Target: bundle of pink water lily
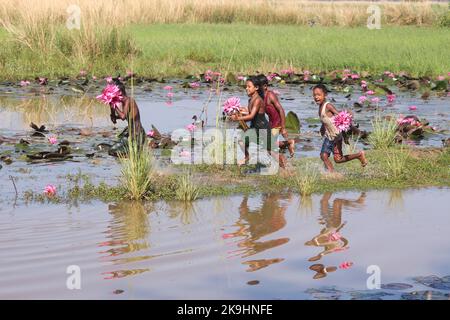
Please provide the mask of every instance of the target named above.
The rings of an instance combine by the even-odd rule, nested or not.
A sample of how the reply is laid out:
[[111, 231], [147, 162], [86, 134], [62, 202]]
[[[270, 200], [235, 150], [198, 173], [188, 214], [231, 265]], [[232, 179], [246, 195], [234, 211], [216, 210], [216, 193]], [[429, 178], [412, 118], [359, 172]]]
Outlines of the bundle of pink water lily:
[[223, 105], [223, 110], [226, 115], [231, 115], [240, 111], [240, 99], [237, 97], [231, 97], [227, 99]]
[[104, 90], [103, 89], [102, 94], [96, 97], [97, 99], [105, 104], [109, 105], [113, 108], [117, 108], [121, 103], [123, 99], [123, 97], [121, 91], [117, 85], [109, 84], [108, 84]]
[[352, 124], [352, 114], [351, 114], [345, 110], [340, 112], [332, 118], [333, 122], [338, 130], [340, 132], [344, 132], [349, 130]]

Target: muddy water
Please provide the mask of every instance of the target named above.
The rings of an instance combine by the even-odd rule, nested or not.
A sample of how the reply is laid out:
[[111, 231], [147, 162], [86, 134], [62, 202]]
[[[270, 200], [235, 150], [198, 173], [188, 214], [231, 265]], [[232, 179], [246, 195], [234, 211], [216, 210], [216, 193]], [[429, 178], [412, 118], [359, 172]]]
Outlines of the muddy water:
[[[143, 205], [139, 203], [105, 204], [96, 202], [73, 207], [54, 205], [1, 205], [0, 210], [0, 298], [36, 298], [167, 299], [408, 299], [448, 299], [450, 290], [450, 247], [447, 234], [450, 227], [450, 217], [447, 208], [449, 189], [430, 189], [371, 192], [366, 193], [352, 192], [318, 195], [302, 200], [292, 194], [268, 194], [249, 197], [237, 196], [196, 201], [190, 207], [174, 202]], [[66, 288], [67, 268], [72, 265], [79, 266], [81, 271], [81, 290], [70, 290]], [[368, 266], [379, 266], [382, 289], [368, 290], [366, 282], [370, 275], [366, 273]]]

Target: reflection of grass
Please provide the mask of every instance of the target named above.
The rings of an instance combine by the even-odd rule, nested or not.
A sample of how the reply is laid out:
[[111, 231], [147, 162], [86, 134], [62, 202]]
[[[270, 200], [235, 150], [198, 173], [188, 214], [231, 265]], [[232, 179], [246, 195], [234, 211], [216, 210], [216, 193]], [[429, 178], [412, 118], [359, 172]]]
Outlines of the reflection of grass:
[[397, 124], [396, 119], [393, 115], [388, 119], [383, 118], [381, 115], [377, 115], [372, 122], [373, 130], [369, 136], [368, 141], [374, 149], [379, 149], [388, 148], [394, 145], [395, 141], [394, 140], [396, 133]]

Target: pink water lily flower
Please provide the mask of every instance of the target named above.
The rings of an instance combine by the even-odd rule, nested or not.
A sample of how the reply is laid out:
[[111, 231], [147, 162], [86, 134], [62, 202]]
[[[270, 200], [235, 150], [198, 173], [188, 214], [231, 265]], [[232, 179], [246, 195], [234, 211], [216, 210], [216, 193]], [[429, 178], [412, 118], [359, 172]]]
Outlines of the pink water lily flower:
[[153, 137], [154, 136], [154, 132], [155, 131], [151, 130], [147, 132], [147, 136], [149, 137]]
[[49, 137], [48, 138], [48, 142], [53, 145], [57, 143], [58, 141], [56, 136], [51, 136]]
[[367, 82], [364, 80], [362, 80], [360, 84], [363, 89], [366, 89], [367, 87]]
[[94, 74], [92, 77], [92, 81], [93, 79], [94, 81], [98, 79], [97, 78]]
[[362, 104], [366, 101], [367, 101], [368, 98], [365, 96], [360, 96], [358, 100], [360, 104]]
[[276, 76], [277, 78], [277, 74], [275, 73], [271, 73], [271, 74], [267, 76], [267, 79], [269, 82], [272, 81]]
[[240, 98], [236, 97], [230, 97], [224, 102], [223, 107], [223, 111], [226, 115], [230, 115], [240, 110]]
[[393, 103], [395, 101], [396, 97], [396, 95], [394, 94], [389, 94], [386, 96], [389, 103]]
[[170, 91], [174, 88], [172, 86], [168, 85], [167, 85], [162, 88], [165, 90]]
[[340, 233], [338, 232], [332, 232], [329, 236], [329, 241], [337, 241], [341, 239], [342, 237]]
[[106, 83], [112, 83], [113, 82], [113, 78], [110, 76], [109, 76], [104, 79], [108, 82]]
[[375, 104], [378, 104], [380, 102], [380, 98], [376, 97], [375, 97], [371, 99], [371, 102]]
[[179, 155], [181, 157], [190, 157], [191, 155], [192, 154], [188, 151], [184, 150], [180, 152]]
[[196, 126], [194, 124], [190, 124], [186, 126], [186, 129], [191, 132], [193, 132], [196, 128]]
[[376, 93], [372, 90], [370, 90], [365, 93], [368, 95], [373, 95]]
[[361, 77], [357, 74], [352, 74], [351, 77], [353, 80], [359, 79]]
[[39, 77], [38, 80], [39, 84], [42, 85], [47, 85], [48, 83], [48, 78], [43, 77]]
[[227, 234], [223, 234], [222, 237], [224, 239], [226, 239], [234, 237], [234, 234], [230, 233], [225, 233]]
[[109, 105], [113, 108], [117, 108], [121, 103], [123, 99], [122, 93], [118, 86], [112, 84], [108, 84], [102, 92], [102, 94], [97, 96], [96, 98], [100, 101], [107, 105]]
[[82, 76], [86, 76], [87, 75], [87, 71], [85, 70], [80, 70], [79, 75]]
[[24, 80], [23, 79], [20, 83], [20, 87], [21, 85], [22, 87], [30, 85], [30, 81]]
[[289, 76], [294, 74], [294, 70], [290, 68], [288, 69], [281, 70], [281, 72], [279, 73], [284, 74]]
[[193, 82], [189, 84], [191, 88], [196, 89], [194, 88], [199, 88], [200, 87], [200, 83], [198, 82]]
[[417, 106], [413, 105], [411, 107], [410, 105], [408, 109], [412, 111], [413, 111], [417, 110]]
[[169, 99], [173, 97], [174, 95], [174, 93], [173, 92], [169, 92], [168, 91], [167, 96]]
[[445, 77], [441, 75], [437, 77], [438, 82], [439, 81], [441, 81], [445, 80]]
[[340, 269], [348, 269], [352, 267], [354, 263], [349, 261], [348, 261], [341, 263], [339, 266]]
[[52, 197], [56, 195], [56, 187], [52, 185], [47, 185], [44, 190], [44, 194], [49, 197]]
[[343, 110], [333, 117], [332, 120], [339, 132], [347, 131], [351, 126], [352, 122], [352, 117], [351, 113], [350, 113], [345, 110]]

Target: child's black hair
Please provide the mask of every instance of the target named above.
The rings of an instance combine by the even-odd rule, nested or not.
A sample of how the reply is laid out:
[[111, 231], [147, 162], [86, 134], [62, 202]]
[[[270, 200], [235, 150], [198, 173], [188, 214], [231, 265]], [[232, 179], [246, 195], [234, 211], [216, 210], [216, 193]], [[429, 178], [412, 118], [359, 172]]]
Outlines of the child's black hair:
[[269, 85], [269, 82], [267, 78], [264, 74], [260, 74], [256, 76], [258, 79], [261, 85]]
[[315, 91], [313, 90], [318, 89], [322, 90], [322, 91], [326, 96], [329, 92], [329, 91], [325, 85], [323, 84], [318, 84], [314, 86], [312, 90]]
[[253, 83], [253, 85], [258, 87], [258, 93], [263, 100], [264, 98], [264, 92], [263, 85], [258, 77], [259, 76], [253, 76], [247, 79], [247, 81], [249, 81]]
[[113, 78], [114, 83], [120, 90], [123, 96], [127, 96], [125, 86], [118, 78]]

